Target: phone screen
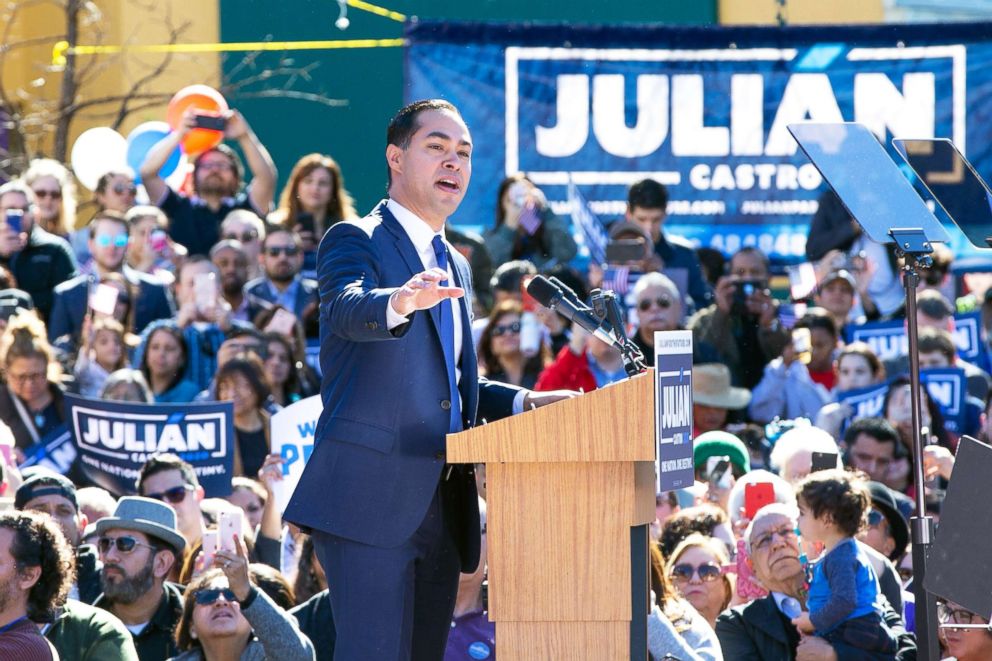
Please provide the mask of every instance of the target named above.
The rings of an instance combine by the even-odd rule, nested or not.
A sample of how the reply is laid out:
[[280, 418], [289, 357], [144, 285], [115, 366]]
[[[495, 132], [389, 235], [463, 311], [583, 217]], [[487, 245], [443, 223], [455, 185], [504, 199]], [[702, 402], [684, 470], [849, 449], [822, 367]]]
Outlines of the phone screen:
[[242, 527], [243, 515], [239, 512], [234, 512], [222, 511], [219, 515], [218, 522], [219, 548], [226, 551], [235, 552], [236, 550], [234, 539], [235, 534], [240, 537], [242, 534]]
[[218, 296], [218, 292], [215, 274], [213, 272], [197, 274], [194, 279], [194, 300], [198, 309], [202, 311], [212, 309], [216, 304]]
[[838, 454], [829, 452], [813, 452], [812, 457], [811, 472], [817, 472], [823, 470], [828, 470], [837, 468], [837, 464]]
[[757, 512], [766, 505], [774, 502], [775, 497], [773, 484], [769, 482], [763, 482], [759, 483], [750, 483], [745, 485], [745, 518], [749, 519], [753, 519]]

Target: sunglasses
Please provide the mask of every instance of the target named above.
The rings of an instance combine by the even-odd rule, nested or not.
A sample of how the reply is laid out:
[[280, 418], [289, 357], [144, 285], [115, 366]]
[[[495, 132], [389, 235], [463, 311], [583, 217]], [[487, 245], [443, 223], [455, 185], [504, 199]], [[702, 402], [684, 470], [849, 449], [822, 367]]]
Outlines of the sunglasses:
[[646, 299], [638, 302], [637, 306], [638, 310], [643, 312], [649, 310], [652, 304], [653, 304], [662, 309], [667, 309], [671, 307], [672, 303], [668, 298], [658, 298], [654, 299]]
[[521, 330], [521, 322], [514, 322], [510, 324], [499, 325], [494, 326], [491, 334], [495, 338], [507, 333], [519, 334]]
[[877, 510], [871, 509], [868, 514], [868, 523], [870, 527], [874, 527], [879, 525], [885, 519], [884, 514]]
[[224, 234], [222, 238], [226, 240], [238, 240], [243, 243], [247, 243], [255, 240], [259, 236], [255, 230], [251, 230], [239, 234], [231, 232]]
[[299, 248], [295, 246], [274, 246], [266, 248], [267, 255], [271, 257], [277, 257], [281, 254], [284, 254], [288, 257], [295, 257], [299, 252]]
[[113, 192], [118, 195], [122, 195], [127, 194], [132, 196], [136, 194], [137, 188], [133, 184], [129, 184], [117, 183], [112, 186]]
[[145, 497], [153, 499], [167, 502], [171, 504], [177, 504], [181, 503], [185, 500], [187, 493], [194, 491], [193, 485], [186, 484], [168, 489], [162, 492], [145, 494]]
[[235, 595], [231, 589], [227, 588], [206, 588], [197, 591], [194, 595], [194, 600], [197, 605], [211, 605], [218, 601], [222, 595], [228, 603], [239, 603]]
[[37, 198], [42, 198], [61, 199], [62, 195], [62, 192], [58, 190], [35, 190], [34, 193]]
[[128, 243], [128, 234], [124, 233], [113, 235], [114, 236], [103, 234], [95, 236], [95, 240], [98, 246], [105, 247], [112, 245], [119, 248], [126, 247]]
[[106, 537], [101, 537], [98, 539], [97, 546], [100, 554], [106, 554], [112, 547], [116, 547], [117, 551], [121, 553], [130, 553], [138, 546], [143, 546], [150, 549], [157, 550], [155, 546], [138, 541], [136, 538], [129, 536], [121, 536], [116, 538]]
[[714, 564], [707, 563], [702, 565], [697, 568], [689, 564], [679, 564], [674, 566], [671, 571], [671, 577], [674, 581], [684, 583], [690, 582], [694, 575], [698, 575], [701, 582], [711, 582], [717, 580], [722, 574], [722, 568]]

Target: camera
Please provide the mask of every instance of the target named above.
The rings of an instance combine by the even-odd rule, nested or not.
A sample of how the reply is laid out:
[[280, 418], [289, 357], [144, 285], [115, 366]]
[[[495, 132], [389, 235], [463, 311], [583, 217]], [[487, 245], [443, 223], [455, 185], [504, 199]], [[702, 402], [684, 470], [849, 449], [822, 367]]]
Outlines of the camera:
[[746, 304], [749, 297], [758, 291], [764, 290], [767, 286], [764, 280], [750, 279], [743, 279], [736, 282], [733, 296], [732, 309], [736, 314], [747, 314], [747, 309]]

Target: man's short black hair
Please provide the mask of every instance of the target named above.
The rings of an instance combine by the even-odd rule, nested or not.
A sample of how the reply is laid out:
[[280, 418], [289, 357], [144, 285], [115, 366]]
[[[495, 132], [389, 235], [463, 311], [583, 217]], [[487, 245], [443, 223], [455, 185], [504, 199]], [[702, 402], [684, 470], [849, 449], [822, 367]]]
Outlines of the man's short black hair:
[[514, 260], [504, 263], [497, 268], [492, 277], [490, 282], [491, 288], [495, 291], [501, 291], [519, 294], [521, 290], [521, 284], [524, 277], [531, 275], [537, 275], [537, 270], [533, 263], [527, 260]]
[[849, 449], [853, 447], [859, 435], [865, 434], [882, 443], [891, 443], [895, 446], [897, 455], [902, 446], [902, 441], [896, 429], [883, 417], [865, 417], [853, 421], [846, 430], [844, 436], [844, 444]]
[[136, 485], [136, 489], [139, 495], [143, 495], [143, 484], [147, 479], [156, 474], [171, 470], [179, 471], [184, 482], [194, 487], [200, 487], [194, 468], [175, 454], [166, 453], [153, 456], [147, 460], [140, 470]]
[[[386, 145], [395, 145], [405, 150], [409, 147], [412, 137], [419, 128], [418, 118], [421, 113], [428, 111], [449, 111], [460, 117], [461, 115], [458, 109], [450, 102], [442, 99], [426, 99], [413, 102], [401, 108], [391, 120], [387, 128]], [[388, 183], [391, 183], [391, 171], [387, 166]]]
[[635, 208], [666, 210], [669, 197], [667, 189], [663, 184], [652, 179], [643, 179], [631, 185], [628, 191], [628, 209], [632, 210]]
[[834, 338], [838, 337], [838, 330], [833, 318], [824, 312], [819, 311], [819, 309], [813, 309], [805, 315], [795, 324], [794, 328], [806, 328], [810, 330], [819, 329], [824, 331]]

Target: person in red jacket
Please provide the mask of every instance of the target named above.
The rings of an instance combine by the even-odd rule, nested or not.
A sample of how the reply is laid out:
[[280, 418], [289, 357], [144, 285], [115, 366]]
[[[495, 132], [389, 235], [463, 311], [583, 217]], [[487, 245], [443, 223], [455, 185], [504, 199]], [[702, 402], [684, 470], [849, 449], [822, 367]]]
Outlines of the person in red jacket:
[[540, 391], [565, 389], [587, 392], [625, 378], [626, 374], [621, 356], [618, 350], [595, 337], [574, 323], [569, 344], [561, 349], [552, 363], [541, 372], [534, 389]]

